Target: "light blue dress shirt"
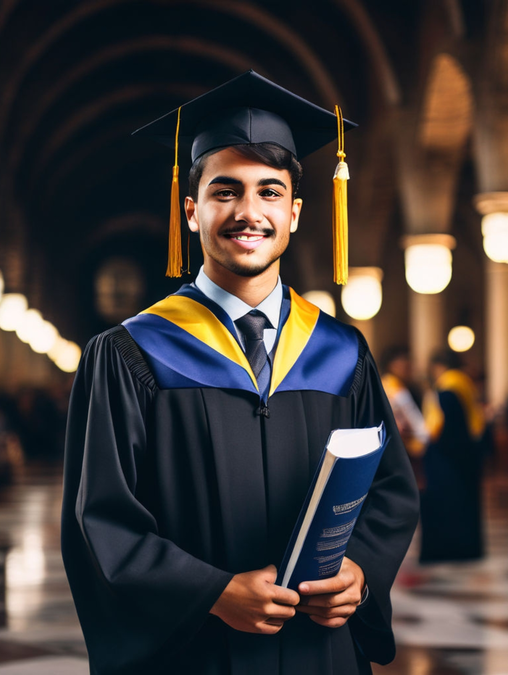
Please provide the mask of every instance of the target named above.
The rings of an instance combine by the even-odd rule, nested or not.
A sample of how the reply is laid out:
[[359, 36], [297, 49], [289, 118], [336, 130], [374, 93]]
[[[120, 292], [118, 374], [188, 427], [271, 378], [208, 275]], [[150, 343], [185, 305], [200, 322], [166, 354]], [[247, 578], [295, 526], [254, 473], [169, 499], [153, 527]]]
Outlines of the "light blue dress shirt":
[[[255, 309], [264, 313], [274, 328], [264, 329], [263, 339], [267, 353], [270, 354], [275, 343], [280, 317], [281, 307], [283, 296], [281, 280], [279, 276], [275, 289], [259, 304], [255, 308], [249, 305], [236, 296], [226, 291], [210, 280], [204, 271], [202, 266], [195, 281], [195, 285], [210, 299], [219, 305], [229, 316], [233, 322], [242, 317], [249, 312]], [[242, 344], [243, 344], [243, 337], [237, 329], [237, 333]]]

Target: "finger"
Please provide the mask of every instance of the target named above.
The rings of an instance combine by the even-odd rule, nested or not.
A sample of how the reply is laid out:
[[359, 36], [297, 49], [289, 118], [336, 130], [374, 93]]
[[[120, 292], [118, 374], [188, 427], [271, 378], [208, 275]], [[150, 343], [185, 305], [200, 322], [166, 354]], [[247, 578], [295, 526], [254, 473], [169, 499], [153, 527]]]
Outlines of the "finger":
[[296, 609], [292, 606], [281, 605], [274, 603], [267, 608], [266, 614], [268, 619], [279, 619], [286, 620], [295, 616]]
[[300, 602], [300, 598], [299, 594], [295, 591], [275, 585], [273, 587], [273, 594], [272, 598], [275, 603], [294, 606]]
[[337, 576], [328, 579], [316, 581], [304, 582], [300, 583], [297, 590], [303, 595], [320, 595], [341, 592], [347, 588], [348, 584], [343, 581], [341, 577]]
[[356, 610], [356, 605], [350, 604], [338, 607], [325, 607], [297, 606], [296, 611], [307, 614], [310, 616], [316, 616], [329, 619], [340, 617], [344, 617], [349, 618]]
[[272, 620], [268, 620], [263, 623], [267, 626], [269, 626], [274, 628], [277, 630], [274, 632], [278, 632], [283, 626], [285, 622], [278, 620], [274, 619]]
[[341, 594], [328, 594], [324, 595], [309, 596], [303, 599], [300, 605], [306, 606], [310, 608], [315, 607], [332, 607], [339, 606], [345, 604], [349, 604], [348, 600], [341, 598]]
[[337, 628], [341, 627], [345, 625], [349, 617], [345, 618], [341, 617], [332, 619], [327, 619], [317, 616], [311, 616], [310, 619], [316, 623], [322, 626], [329, 628]]
[[277, 577], [277, 568], [272, 563], [261, 570], [266, 581], [273, 584], [275, 581]]
[[262, 634], [268, 635], [272, 635], [278, 633], [281, 629], [284, 624], [283, 623], [271, 624], [267, 622], [262, 622], [256, 626], [256, 632]]
[[331, 607], [347, 605], [351, 604], [357, 606], [361, 600], [361, 593], [355, 589], [348, 590], [338, 593], [319, 595], [312, 595], [302, 599], [300, 605], [312, 607]]

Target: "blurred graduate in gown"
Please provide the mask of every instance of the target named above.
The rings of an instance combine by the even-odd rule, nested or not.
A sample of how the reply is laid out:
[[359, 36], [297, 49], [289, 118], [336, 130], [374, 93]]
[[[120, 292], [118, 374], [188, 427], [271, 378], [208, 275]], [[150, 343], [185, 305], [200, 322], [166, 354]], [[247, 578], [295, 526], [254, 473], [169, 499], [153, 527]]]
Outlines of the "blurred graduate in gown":
[[431, 434], [431, 442], [424, 457], [424, 467], [426, 482], [421, 505], [422, 540], [420, 562], [436, 562], [478, 559], [483, 555], [481, 500], [482, 454], [482, 438], [485, 426], [483, 411], [478, 399], [478, 393], [472, 379], [461, 370], [459, 356], [451, 351], [440, 351], [431, 358], [430, 375], [434, 389], [426, 395], [424, 402], [424, 413], [427, 426]]

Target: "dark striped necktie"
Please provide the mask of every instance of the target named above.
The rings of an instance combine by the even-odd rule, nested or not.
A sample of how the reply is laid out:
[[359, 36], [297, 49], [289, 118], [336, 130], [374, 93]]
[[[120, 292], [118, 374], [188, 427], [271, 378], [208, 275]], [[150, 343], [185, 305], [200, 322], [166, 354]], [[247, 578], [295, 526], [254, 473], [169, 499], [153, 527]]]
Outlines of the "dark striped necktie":
[[261, 395], [263, 393], [270, 379], [270, 366], [263, 338], [264, 330], [272, 327], [271, 323], [263, 313], [257, 310], [253, 310], [234, 322], [244, 337], [245, 343], [245, 353], [258, 383]]

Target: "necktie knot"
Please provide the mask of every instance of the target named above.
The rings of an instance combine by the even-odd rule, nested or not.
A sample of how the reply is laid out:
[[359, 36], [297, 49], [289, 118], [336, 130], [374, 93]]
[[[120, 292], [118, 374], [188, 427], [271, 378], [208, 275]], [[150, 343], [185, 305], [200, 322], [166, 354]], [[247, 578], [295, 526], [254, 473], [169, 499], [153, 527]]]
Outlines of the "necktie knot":
[[265, 329], [271, 327], [271, 323], [263, 313], [256, 310], [253, 310], [239, 319], [235, 322], [241, 332], [245, 337], [246, 341], [257, 340], [263, 340], [263, 333]]

